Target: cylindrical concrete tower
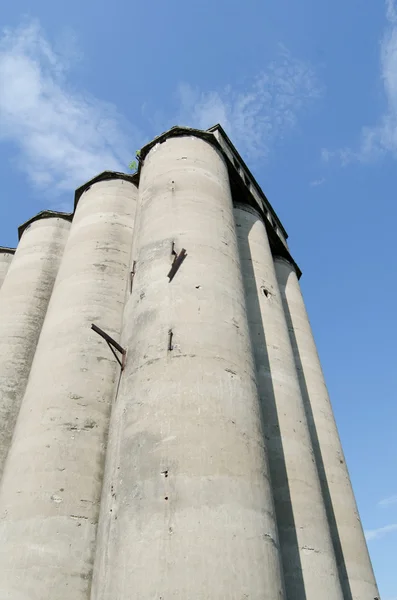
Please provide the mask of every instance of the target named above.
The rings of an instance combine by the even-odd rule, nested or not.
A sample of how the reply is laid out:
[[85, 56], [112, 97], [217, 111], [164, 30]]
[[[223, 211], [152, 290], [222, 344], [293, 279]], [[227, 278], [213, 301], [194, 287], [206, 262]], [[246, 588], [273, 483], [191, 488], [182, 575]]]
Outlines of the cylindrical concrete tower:
[[117, 340], [120, 332], [125, 293], [128, 277], [137, 189], [127, 176], [93, 183], [80, 198], [41, 334], [18, 419], [0, 490], [0, 598], [15, 600], [87, 600], [89, 594], [109, 416], [115, 381], [119, 368], [105, 341], [90, 329], [93, 322]]
[[7, 273], [15, 252], [15, 249], [0, 247], [0, 288], [1, 288]]
[[[92, 596], [93, 600], [161, 599], [270, 600], [284, 598], [277, 535], [246, 312], [227, 169], [220, 152], [207, 142], [194, 136], [171, 137], [153, 147], [144, 160], [140, 183], [139, 247], [133, 288], [124, 319], [123, 342], [127, 347], [127, 359], [112, 419]], [[187, 259], [176, 258], [174, 277], [167, 278], [174, 258], [185, 248]]]
[[312, 440], [319, 472], [341, 579], [346, 600], [378, 599], [379, 595], [347, 468], [313, 335], [294, 267], [283, 258], [275, 258], [275, 266], [287, 321], [302, 393], [305, 403]]
[[70, 216], [42, 213], [33, 219], [24, 231], [0, 292], [0, 481], [9, 448], [22, 397], [25, 389], [36, 347], [59, 265], [70, 228]]
[[234, 208], [242, 269], [245, 286], [248, 316], [257, 369], [259, 392], [263, 408], [265, 429], [269, 455], [271, 475], [283, 561], [287, 597], [296, 600], [312, 600], [323, 598], [338, 600], [343, 598], [317, 471], [313, 456], [313, 451], [280, 294], [277, 283], [272, 256], [264, 223], [258, 212], [246, 205], [239, 204]]

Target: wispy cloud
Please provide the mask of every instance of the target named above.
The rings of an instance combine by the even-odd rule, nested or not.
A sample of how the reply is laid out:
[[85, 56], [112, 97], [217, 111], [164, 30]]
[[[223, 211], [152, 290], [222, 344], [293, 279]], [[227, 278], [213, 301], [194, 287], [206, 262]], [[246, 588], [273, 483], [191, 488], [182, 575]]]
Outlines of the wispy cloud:
[[363, 160], [368, 160], [378, 156], [385, 152], [390, 152], [397, 155], [397, 12], [394, 0], [386, 0], [386, 10], [387, 26], [381, 44], [381, 54], [380, 58], [381, 68], [381, 78], [383, 83], [386, 100], [386, 110], [384, 114], [377, 125], [373, 127], [364, 127], [362, 133], [361, 147], [359, 153], [359, 157]]
[[[125, 170], [133, 152], [145, 141], [141, 131], [122, 117], [113, 105], [73, 88], [71, 70], [76, 58], [76, 50], [67, 46], [71, 33], [59, 43], [57, 49], [47, 40], [38, 22], [34, 21], [14, 30], [5, 30], [0, 39], [0, 140], [11, 142], [16, 150], [18, 166], [35, 186], [53, 193], [71, 190], [104, 169]], [[243, 155], [252, 162], [265, 158], [282, 138], [297, 125], [298, 119], [310, 102], [319, 96], [321, 91], [310, 65], [292, 57], [284, 47], [280, 47], [279, 57], [269, 65], [243, 88], [238, 89], [228, 86], [222, 90], [201, 90], [189, 84], [181, 84], [176, 91], [175, 117], [171, 120], [156, 106], [153, 112], [157, 117], [155, 135], [177, 122], [181, 124], [204, 129], [218, 122], [222, 124]], [[150, 119], [145, 118], [147, 131], [151, 132]]]
[[321, 157], [324, 162], [328, 162], [333, 158], [334, 154], [335, 153], [326, 148], [322, 148], [321, 151]]
[[86, 94], [77, 93], [68, 82], [70, 55], [63, 57], [56, 53], [43, 34], [38, 22], [31, 22], [15, 30], [4, 30], [0, 43], [0, 139], [11, 141], [16, 146], [18, 154], [17, 163], [33, 184], [42, 189], [51, 188], [52, 192], [72, 189], [104, 169], [119, 170], [125, 168], [132, 151], [128, 146], [125, 132], [128, 127], [114, 107]]
[[270, 63], [265, 70], [248, 83], [247, 89], [238, 90], [229, 86], [222, 90], [204, 91], [185, 83], [179, 86], [178, 97], [180, 108], [177, 118], [180, 124], [203, 128], [207, 128], [216, 123], [221, 123], [243, 155], [253, 161], [259, 158], [266, 158], [277, 142], [296, 126], [300, 115], [311, 101], [319, 97], [322, 91], [311, 66], [292, 57], [284, 47], [280, 47], [279, 59]]
[[369, 541], [381, 538], [390, 533], [397, 531], [397, 523], [393, 524], [392, 524], [376, 529], [370, 530], [366, 530], [365, 533], [366, 540]]
[[397, 504], [397, 495], [393, 495], [395, 496], [388, 497], [383, 499], [378, 502], [378, 506], [383, 507], [388, 507], [392, 505]]
[[312, 187], [317, 187], [323, 185], [325, 182], [326, 181], [325, 178], [321, 178], [321, 179], [311, 181], [309, 185]]
[[387, 0], [385, 1], [386, 7], [386, 15], [389, 22], [396, 22], [397, 20], [397, 12], [394, 0]]
[[321, 157], [323, 162], [327, 163], [334, 159], [338, 159], [341, 162], [342, 166], [346, 166], [348, 164], [354, 159], [358, 158], [357, 153], [348, 148], [344, 148], [333, 151], [326, 148], [322, 148], [321, 153]]
[[357, 150], [347, 147], [334, 151], [323, 149], [321, 153], [322, 158], [326, 163], [331, 159], [336, 158], [345, 166], [353, 161], [370, 162], [380, 157], [387, 152], [397, 157], [397, 10], [395, 0], [385, 0], [385, 5], [387, 24], [380, 46], [380, 78], [383, 86], [385, 99], [385, 112], [374, 126], [364, 126], [361, 131], [359, 146]]

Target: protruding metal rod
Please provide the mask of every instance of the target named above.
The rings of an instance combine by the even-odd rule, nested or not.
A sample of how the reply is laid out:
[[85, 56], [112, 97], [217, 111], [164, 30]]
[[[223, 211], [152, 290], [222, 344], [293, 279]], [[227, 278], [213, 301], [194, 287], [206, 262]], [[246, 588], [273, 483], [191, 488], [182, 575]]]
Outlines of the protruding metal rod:
[[133, 261], [132, 269], [130, 273], [130, 293], [132, 292], [134, 276], [135, 276], [136, 268], [136, 261]]
[[169, 282], [171, 282], [182, 263], [185, 259], [187, 255], [186, 251], [183, 247], [180, 252], [175, 258], [170, 271], [169, 272], [167, 276], [169, 277]]
[[[90, 328], [100, 335], [107, 343], [109, 347], [113, 353], [121, 368], [124, 369], [124, 361], [126, 350], [104, 331], [94, 324], [92, 324]], [[114, 351], [114, 348], [120, 352], [123, 357], [121, 361]]]
[[173, 332], [171, 328], [168, 332], [168, 351], [172, 351], [173, 349]]

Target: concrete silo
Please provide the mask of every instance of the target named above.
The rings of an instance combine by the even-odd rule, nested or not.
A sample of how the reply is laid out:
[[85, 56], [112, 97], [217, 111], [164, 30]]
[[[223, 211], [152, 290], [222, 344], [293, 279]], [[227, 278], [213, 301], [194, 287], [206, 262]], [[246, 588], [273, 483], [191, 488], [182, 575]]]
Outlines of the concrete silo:
[[[379, 596], [313, 338], [298, 283], [300, 272], [287, 244], [287, 231], [221, 126], [204, 131], [174, 127], [142, 148], [135, 176], [105, 171], [77, 190], [73, 215], [42, 212], [20, 228], [21, 239], [0, 292], [0, 459], [6, 464], [0, 485], [0, 600], [13, 600], [317, 600], [374, 600]], [[10, 249], [0, 249], [0, 272], [4, 272], [10, 260]]]
[[329, 521], [345, 599], [379, 598], [379, 595], [352, 487], [321, 366], [297, 276], [293, 265], [286, 258], [275, 257], [275, 266], [287, 321], [303, 398], [305, 403], [315, 456], [321, 480], [325, 505]]
[[90, 329], [92, 322], [114, 338], [119, 338], [125, 293], [129, 279], [131, 247], [137, 189], [128, 176], [106, 172], [78, 190], [75, 214], [34, 359], [18, 419], [0, 490], [0, 598], [38, 600], [86, 600], [90, 587], [108, 424], [115, 381], [119, 374], [119, 367], [103, 339]]
[[248, 205], [236, 204], [235, 215], [242, 270], [246, 293], [248, 317], [257, 369], [259, 393], [264, 414], [265, 431], [270, 460], [270, 468], [283, 561], [287, 597], [302, 600], [309, 598], [321, 597], [322, 590], [327, 589], [327, 599], [343, 600], [331, 538], [309, 432], [281, 298], [276, 278], [271, 250], [264, 221], [258, 211]]
[[[246, 312], [227, 167], [220, 151], [205, 139], [182, 131], [180, 136], [166, 136], [140, 154], [144, 158], [139, 187], [139, 232], [135, 278], [124, 320], [122, 342], [127, 348], [127, 359], [112, 419], [92, 599], [136, 598], [244, 598], [273, 600], [284, 597], [276, 526]], [[173, 277], [170, 271], [174, 258], [179, 269]], [[184, 249], [187, 257], [180, 263]]]
[[1, 288], [7, 273], [12, 260], [15, 253], [15, 249], [4, 247], [0, 247], [0, 288]]
[[0, 292], [0, 480], [3, 471], [22, 397], [26, 386], [40, 333], [67, 238], [69, 234], [71, 215], [46, 211], [41, 213], [20, 227], [20, 240], [10, 267]]

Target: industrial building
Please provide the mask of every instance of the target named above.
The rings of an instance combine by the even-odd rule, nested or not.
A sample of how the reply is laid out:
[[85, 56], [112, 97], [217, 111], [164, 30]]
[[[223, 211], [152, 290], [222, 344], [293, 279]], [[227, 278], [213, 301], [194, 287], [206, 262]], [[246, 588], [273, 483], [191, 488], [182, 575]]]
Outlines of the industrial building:
[[19, 227], [19, 247], [0, 249], [0, 600], [376, 600], [379, 595], [327, 390], [299, 284], [301, 272], [289, 250], [285, 228], [220, 124], [206, 131], [174, 126], [141, 149], [138, 170], [134, 175], [105, 171], [77, 189], [73, 214], [44, 210]]

